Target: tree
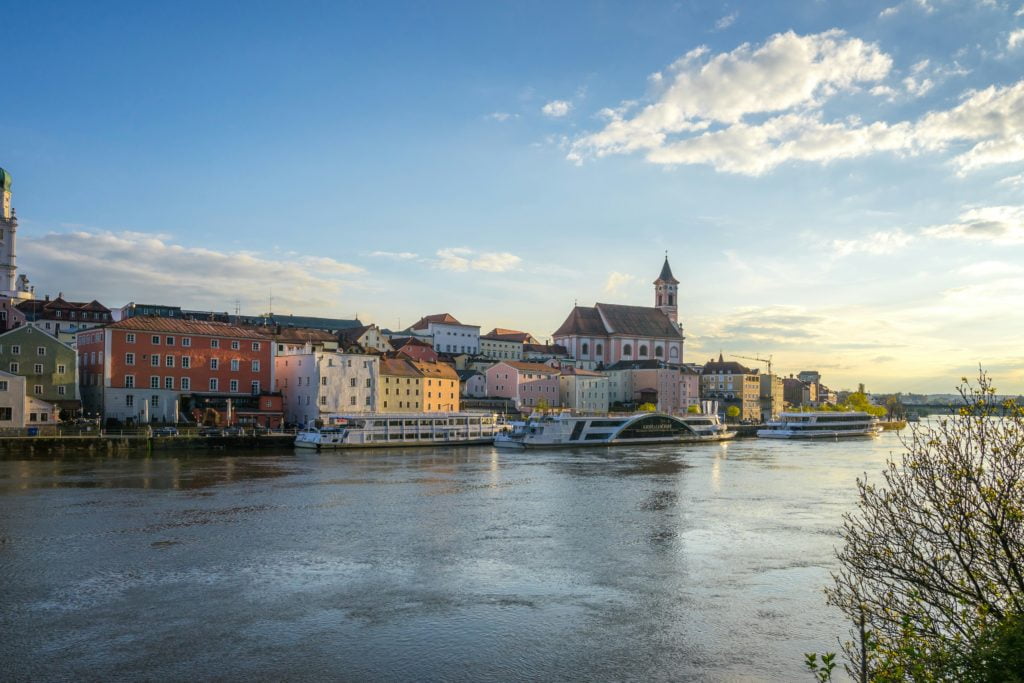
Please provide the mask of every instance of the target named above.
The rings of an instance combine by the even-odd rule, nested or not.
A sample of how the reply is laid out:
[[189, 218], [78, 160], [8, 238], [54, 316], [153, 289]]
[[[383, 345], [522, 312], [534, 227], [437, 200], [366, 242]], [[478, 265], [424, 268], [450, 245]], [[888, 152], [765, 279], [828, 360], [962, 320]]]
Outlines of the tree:
[[548, 410], [550, 406], [547, 400], [542, 398], [543, 399], [539, 399], [535, 407], [536, 411], [543, 412]]
[[655, 404], [648, 402], [639, 405], [637, 409], [641, 412], [654, 412], [658, 409]]
[[740, 409], [736, 406], [728, 406], [725, 412], [726, 417], [734, 421], [741, 413]]
[[[862, 681], [943, 680], [971, 681], [1010, 680], [1001, 674], [1022, 660], [1015, 647], [1024, 640], [1024, 442], [1024, 412], [1011, 401], [996, 406], [990, 402], [995, 390], [983, 371], [975, 388], [963, 378], [960, 390], [964, 403], [959, 415], [915, 427], [905, 442], [902, 457], [888, 462], [880, 485], [858, 478], [858, 507], [845, 516], [841, 534], [845, 545], [837, 554], [840, 566], [827, 593], [829, 603], [838, 607], [854, 623], [853, 639], [844, 646], [849, 674]], [[993, 417], [1004, 410], [1007, 417]]]
[[701, 412], [699, 407], [695, 405], [690, 405], [687, 409], [687, 413], [690, 414], [700, 414], [700, 411]]

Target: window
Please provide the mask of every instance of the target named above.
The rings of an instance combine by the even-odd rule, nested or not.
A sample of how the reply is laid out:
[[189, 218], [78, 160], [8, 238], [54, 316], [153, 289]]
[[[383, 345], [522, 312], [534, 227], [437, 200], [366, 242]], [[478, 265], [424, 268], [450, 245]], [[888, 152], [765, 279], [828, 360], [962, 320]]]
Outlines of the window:
[[17, 374], [19, 370], [19, 363], [15, 362], [11, 362], [9, 366], [9, 371], [13, 374]]
[[6, 380], [0, 380], [0, 391], [4, 391], [4, 392], [8, 391], [8, 381]]
[[43, 385], [37, 384], [35, 385], [34, 386], [34, 394], [37, 395], [42, 395], [43, 393]]
[[43, 365], [41, 364], [34, 364], [34, 374], [43, 374]]
[[154, 345], [159, 345], [161, 339], [159, 335], [152, 335], [151, 339], [151, 343]]
[[254, 372], [259, 372], [260, 370], [260, 361], [258, 360], [253, 360], [251, 363], [251, 371]]
[[164, 389], [174, 389], [174, 377], [169, 376], [164, 378]]
[[175, 343], [175, 338], [168, 335], [165, 339], [165, 344], [169, 346], [173, 346]]
[[350, 405], [356, 405], [356, 396], [352, 395], [354, 396], [350, 396]]
[[150, 388], [156, 389], [160, 388], [160, 376], [151, 376], [150, 383]]
[[150, 357], [152, 367], [158, 367], [160, 364], [160, 356], [157, 354], [152, 354]]
[[642, 356], [646, 356], [648, 353], [648, 347], [645, 345], [641, 345], [639, 348], [639, 355]]
[[603, 344], [599, 343], [595, 345], [595, 351], [596, 355], [601, 356], [603, 353]]
[[230, 348], [233, 350], [239, 350], [240, 348], [240, 342], [236, 340], [232, 340]]
[[211, 348], [220, 348], [218, 339], [211, 339]]
[[655, 347], [655, 356], [659, 358], [663, 356], [663, 347], [659, 345]]
[[371, 386], [371, 379], [369, 378], [368, 377], [365, 381], [365, 386], [368, 388], [372, 387]]
[[324, 377], [321, 377], [321, 384], [322, 386], [326, 386], [328, 383], [328, 379], [325, 375]]
[[135, 353], [125, 353], [125, 365], [135, 365]]
[[216, 378], [211, 378], [209, 381], [209, 390], [212, 391], [218, 391], [218, 379]]
[[187, 337], [183, 337], [181, 340], [181, 345], [184, 347], [190, 347], [191, 345], [191, 338]]
[[322, 406], [326, 406], [327, 404], [327, 397], [325, 396], [320, 396], [319, 401], [320, 405]]
[[21, 349], [20, 350], [20, 345], [12, 345], [11, 348], [11, 353], [15, 355], [20, 355]]
[[134, 388], [135, 384], [134, 379], [135, 379], [133, 375], [125, 375], [124, 380], [124, 388]]
[[356, 385], [356, 378], [350, 378], [350, 387], [355, 387]]
[[229, 387], [229, 391], [233, 393], [237, 393], [239, 389], [238, 390], [239, 385], [238, 380], [230, 380]]
[[210, 361], [210, 369], [213, 370], [217, 370], [219, 367], [219, 362], [217, 358], [211, 358]]
[[253, 351], [258, 351], [262, 348], [260, 342], [253, 342], [251, 347]]
[[233, 372], [237, 372], [240, 367], [240, 363], [239, 359], [231, 359], [230, 364], [230, 370]]
[[584, 342], [582, 345], [582, 354], [586, 356], [589, 352], [589, 347], [588, 343]]
[[37, 349], [37, 355], [40, 356], [45, 356], [46, 354], [46, 347], [42, 346], [38, 346]]
[[190, 356], [182, 356], [181, 359], [181, 367], [185, 369], [191, 368], [190, 367]]
[[165, 358], [165, 366], [168, 367], [174, 367], [175, 365], [174, 356], [172, 355], [166, 355]]
[[152, 395], [150, 398], [150, 405], [154, 408], [159, 407], [159, 396], [157, 395]]
[[136, 339], [136, 335], [133, 333], [127, 333], [126, 336], [126, 343], [135, 343]]
[[127, 407], [133, 407], [134, 405], [134, 395], [129, 394], [125, 396], [125, 403]]
[[628, 356], [632, 355], [632, 346], [629, 344], [625, 344], [623, 347], [623, 354], [624, 356]]
[[368, 395], [365, 400], [365, 404], [368, 406], [371, 405], [371, 399]]
[[257, 379], [251, 382], [251, 393], [254, 395], [258, 395], [260, 392], [260, 383]]
[[180, 381], [180, 386], [181, 390], [190, 390], [190, 378], [186, 377], [182, 377]]

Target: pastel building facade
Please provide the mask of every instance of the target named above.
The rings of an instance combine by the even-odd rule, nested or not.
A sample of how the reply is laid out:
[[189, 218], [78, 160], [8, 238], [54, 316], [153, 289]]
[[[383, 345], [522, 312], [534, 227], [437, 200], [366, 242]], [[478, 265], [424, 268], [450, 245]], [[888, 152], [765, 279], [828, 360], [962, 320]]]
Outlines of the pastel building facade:
[[70, 414], [76, 413], [81, 407], [78, 372], [78, 358], [75, 350], [55, 337], [32, 326], [24, 325], [0, 334], [0, 370], [25, 378], [26, 395], [54, 405]]
[[717, 400], [722, 412], [735, 405], [740, 411], [739, 420], [755, 420], [761, 418], [761, 384], [760, 373], [732, 361], [724, 361], [721, 353], [717, 361], [712, 360], [704, 365], [701, 377], [701, 395], [703, 399]]
[[480, 353], [480, 327], [476, 325], [467, 325], [460, 322], [453, 316], [447, 313], [424, 316], [409, 329], [418, 335], [424, 335], [430, 339], [433, 347], [437, 352], [448, 353], [465, 353], [476, 354]]
[[609, 406], [609, 378], [602, 373], [571, 367], [562, 367], [559, 376], [559, 402], [561, 407], [568, 408], [577, 413], [607, 413]]
[[560, 406], [559, 370], [546, 364], [514, 361], [502, 361], [486, 370], [488, 396], [498, 398], [510, 398], [520, 410], [532, 408], [545, 404], [552, 408]]
[[400, 357], [380, 359], [379, 382], [377, 396], [377, 411], [384, 413], [414, 413], [424, 412], [423, 388], [424, 380], [423, 374], [417, 369], [414, 361]]
[[376, 389], [379, 372], [379, 359], [377, 355], [331, 352], [283, 355], [275, 358], [275, 386], [282, 396], [284, 415], [287, 422], [304, 426], [317, 422], [329, 424], [336, 415], [374, 412], [376, 405]]

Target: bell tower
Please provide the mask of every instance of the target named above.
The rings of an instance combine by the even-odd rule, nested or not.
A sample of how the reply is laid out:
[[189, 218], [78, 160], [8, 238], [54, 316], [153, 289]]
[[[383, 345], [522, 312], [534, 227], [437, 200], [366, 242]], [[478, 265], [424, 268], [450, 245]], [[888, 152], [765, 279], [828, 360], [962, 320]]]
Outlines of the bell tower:
[[655, 287], [655, 306], [664, 313], [678, 328], [678, 309], [677, 290], [679, 282], [673, 276], [666, 251], [664, 264], [657, 280], [653, 283]]
[[11, 175], [0, 167], [0, 289], [6, 293], [15, 291], [16, 279], [15, 250], [15, 236], [17, 225], [17, 219], [11, 204]]

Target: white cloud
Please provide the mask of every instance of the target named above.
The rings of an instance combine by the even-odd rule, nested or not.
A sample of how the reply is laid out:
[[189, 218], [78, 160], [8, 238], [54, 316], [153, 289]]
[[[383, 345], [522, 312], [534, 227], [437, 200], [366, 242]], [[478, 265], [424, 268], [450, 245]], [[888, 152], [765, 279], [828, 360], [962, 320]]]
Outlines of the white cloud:
[[252, 310], [262, 310], [272, 288], [276, 308], [299, 313], [321, 310], [338, 313], [341, 294], [357, 285], [345, 277], [364, 272], [362, 268], [324, 256], [304, 256], [293, 254], [268, 254], [246, 251], [222, 251], [176, 244], [166, 236], [127, 231], [120, 232], [78, 230], [23, 238], [19, 241], [22, 270], [36, 283], [43, 283], [54, 291], [63, 290], [85, 300], [95, 298], [111, 306], [124, 304], [129, 300], [176, 303], [189, 307], [230, 310], [237, 298]]
[[570, 102], [563, 100], [554, 100], [545, 104], [541, 110], [544, 115], [554, 118], [558, 118], [566, 116], [572, 108], [572, 104]]
[[439, 269], [458, 272], [473, 270], [493, 272], [504, 272], [517, 269], [521, 262], [521, 258], [508, 252], [477, 252], [471, 249], [463, 247], [452, 247], [436, 250], [437, 259], [434, 264]]
[[722, 17], [715, 24], [715, 28], [718, 30], [723, 30], [733, 25], [739, 16], [739, 11], [732, 12], [732, 13]]
[[879, 18], [886, 18], [895, 15], [899, 10], [899, 6], [892, 6], [882, 10], [879, 14]]
[[[891, 73], [892, 60], [875, 46], [834, 30], [802, 37], [791, 32], [774, 36], [761, 46], [743, 45], [731, 52], [710, 56], [706, 47], [694, 49], [653, 80], [659, 85], [656, 100], [633, 114], [609, 109], [601, 110], [608, 121], [602, 130], [576, 138], [567, 157], [578, 164], [588, 157], [643, 152], [648, 162], [659, 164], [709, 164], [719, 171], [758, 176], [790, 161], [825, 163], [886, 151], [909, 154], [944, 151], [954, 143], [973, 144], [951, 159], [960, 174], [996, 164], [1024, 161], [1024, 82], [965, 93], [960, 103], [949, 110], [930, 112], [916, 121], [862, 123], [858, 116], [828, 121], [822, 107], [835, 95], [870, 85], [871, 94], [895, 97], [896, 91], [882, 81]], [[932, 68], [926, 59], [915, 63], [902, 85], [910, 95], [921, 96], [933, 88], [936, 77], [963, 73], [963, 69]]]
[[1024, 29], [1016, 29], [1009, 34], [1007, 41], [1007, 50], [1013, 50], [1024, 45]]
[[857, 253], [865, 253], [875, 255], [888, 255], [900, 250], [907, 246], [914, 239], [911, 235], [898, 229], [890, 232], [880, 231], [873, 233], [862, 239], [842, 240], [832, 240], [831, 247], [833, 252], [837, 257], [842, 257]]
[[1002, 179], [997, 182], [998, 185], [1003, 185], [1011, 187], [1024, 187], [1024, 174], [1016, 174], [1018, 175], [1009, 176]]
[[413, 260], [418, 258], [418, 254], [411, 252], [374, 251], [370, 253], [370, 256], [388, 258], [399, 260]]
[[499, 122], [503, 122], [507, 121], [511, 119], [519, 118], [519, 115], [507, 112], [496, 111], [489, 114], [485, 117]]
[[623, 287], [639, 280], [635, 276], [614, 271], [609, 274], [603, 291], [609, 294], [617, 294]]
[[968, 265], [959, 269], [958, 273], [967, 277], [985, 279], [989, 278], [1011, 276], [1024, 274], [1024, 267], [1006, 262], [989, 260]]
[[994, 206], [972, 208], [964, 211], [956, 222], [927, 228], [922, 231], [923, 235], [944, 239], [961, 239], [975, 241], [986, 241], [998, 244], [1024, 244], [1024, 206]]

